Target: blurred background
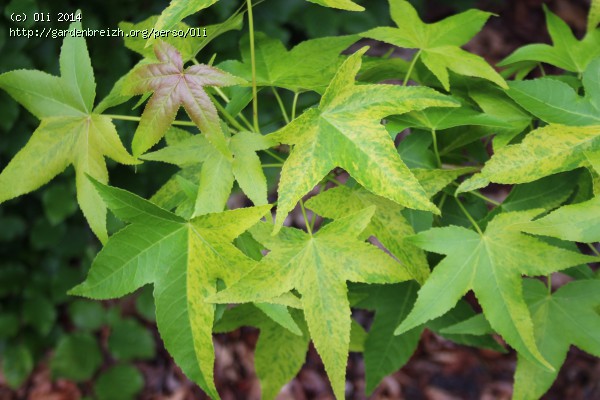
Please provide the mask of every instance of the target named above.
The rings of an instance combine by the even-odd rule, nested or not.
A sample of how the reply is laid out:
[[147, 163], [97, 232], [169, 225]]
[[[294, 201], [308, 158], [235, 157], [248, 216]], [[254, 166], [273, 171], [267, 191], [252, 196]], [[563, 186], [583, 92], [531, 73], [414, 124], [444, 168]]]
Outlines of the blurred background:
[[[118, 301], [94, 302], [66, 296], [66, 291], [83, 280], [100, 245], [87, 226], [75, 200], [74, 172], [71, 168], [37, 191], [0, 205], [0, 400], [27, 399], [201, 399], [206, 397], [182, 375], [162, 346], [154, 321], [154, 308], [150, 286]], [[515, 356], [458, 346], [426, 330], [417, 352], [405, 368], [384, 380], [372, 398], [406, 399], [510, 399]], [[121, 21], [139, 22], [164, 10], [167, 0], [0, 0], [0, 73], [20, 68], [41, 70], [57, 75], [61, 39], [9, 37], [9, 28], [32, 27], [33, 21], [17, 26], [7, 18], [13, 12], [73, 12], [81, 8], [84, 28], [116, 28]], [[429, 23], [474, 6], [498, 14], [467, 47], [494, 64], [522, 44], [549, 41], [542, 11], [543, 2], [568, 23], [579, 37], [584, 33], [589, 0], [501, 0], [475, 1], [413, 0], [422, 17]], [[279, 38], [290, 46], [308, 38], [361, 32], [378, 25], [391, 25], [386, 0], [357, 1], [368, 9], [361, 14], [323, 8], [302, 0], [267, 0], [255, 7], [255, 28]], [[259, 385], [253, 370], [252, 352], [258, 336], [257, 329], [245, 328], [228, 334], [215, 335], [217, 362], [215, 373], [217, 386], [224, 399], [259, 399]], [[572, 351], [547, 399], [600, 399], [600, 362], [578, 351]], [[140, 56], [124, 47], [122, 38], [87, 38], [96, 78], [98, 101], [110, 91], [114, 82], [140, 60]], [[0, 91], [0, 170], [23, 147], [39, 122], [6, 94]], [[148, 198], [177, 170], [164, 164], [147, 163], [134, 169], [109, 163], [111, 183]], [[311, 347], [304, 367], [296, 379], [284, 387], [280, 399], [333, 399], [319, 356]], [[245, 29], [220, 36], [198, 55], [199, 62], [207, 62], [216, 53], [216, 63], [239, 57], [238, 42]], [[223, 21], [241, 5], [241, 0], [222, 0], [207, 10], [185, 20], [194, 27]], [[364, 399], [364, 369], [360, 355], [352, 353], [348, 367], [348, 398]], [[136, 124], [124, 121], [114, 121], [125, 145], [129, 146]], [[138, 115], [141, 109], [132, 110], [135, 100], [111, 110], [115, 114]], [[274, 98], [261, 103], [261, 111], [279, 118]], [[123, 225], [109, 216], [109, 231], [114, 232]], [[51, 22], [43, 26], [66, 29], [67, 23]], [[365, 325], [369, 325], [369, 314], [363, 316]], [[270, 176], [272, 188], [276, 177]]]

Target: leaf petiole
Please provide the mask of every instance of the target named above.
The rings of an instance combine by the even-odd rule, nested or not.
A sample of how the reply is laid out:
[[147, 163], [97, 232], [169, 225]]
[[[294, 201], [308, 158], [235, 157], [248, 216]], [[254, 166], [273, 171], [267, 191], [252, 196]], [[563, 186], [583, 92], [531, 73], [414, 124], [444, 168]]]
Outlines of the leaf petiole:
[[483, 233], [481, 229], [475, 220], [461, 202], [459, 198], [455, 196], [455, 199], [459, 207], [476, 230], [483, 237]]

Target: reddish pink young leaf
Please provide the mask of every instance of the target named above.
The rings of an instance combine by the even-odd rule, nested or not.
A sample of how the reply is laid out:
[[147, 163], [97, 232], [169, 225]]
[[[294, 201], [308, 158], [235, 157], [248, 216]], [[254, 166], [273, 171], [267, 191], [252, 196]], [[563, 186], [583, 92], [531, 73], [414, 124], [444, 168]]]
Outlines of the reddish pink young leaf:
[[126, 90], [132, 94], [141, 94], [149, 92], [154, 92], [147, 104], [134, 137], [132, 147], [134, 156], [143, 154], [161, 139], [175, 118], [179, 107], [183, 106], [190, 118], [213, 145], [227, 157], [232, 157], [220, 125], [216, 108], [205, 91], [203, 86], [227, 86], [244, 83], [242, 79], [207, 65], [194, 65], [184, 69], [181, 55], [176, 48], [166, 42], [160, 41], [155, 46], [155, 53], [160, 63], [142, 65], [135, 70]]

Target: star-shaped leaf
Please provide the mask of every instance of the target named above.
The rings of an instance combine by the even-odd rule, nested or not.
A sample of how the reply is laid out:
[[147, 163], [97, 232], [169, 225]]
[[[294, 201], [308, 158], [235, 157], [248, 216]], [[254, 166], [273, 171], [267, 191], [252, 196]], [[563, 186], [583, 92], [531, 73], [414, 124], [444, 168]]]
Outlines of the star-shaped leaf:
[[417, 57], [421, 54], [423, 63], [438, 79], [446, 90], [450, 88], [448, 69], [460, 75], [479, 77], [493, 82], [506, 89], [506, 84], [502, 77], [482, 58], [459, 48], [468, 42], [481, 28], [492, 13], [475, 10], [470, 10], [447, 18], [441, 21], [431, 24], [423, 23], [413, 6], [407, 0], [390, 0], [390, 12], [392, 19], [399, 28], [379, 27], [372, 29], [361, 34], [362, 36], [385, 42], [399, 47], [420, 49]]
[[158, 151], [144, 155], [142, 159], [167, 162], [186, 168], [190, 167], [196, 169], [197, 164], [204, 163], [198, 176], [198, 188], [195, 200], [194, 215], [222, 211], [230, 195], [235, 179], [248, 197], [257, 205], [267, 205], [267, 185], [259, 157], [255, 151], [271, 148], [273, 144], [267, 137], [251, 132], [240, 132], [230, 138], [226, 138], [226, 142], [234, 158], [227, 158], [221, 153], [202, 135], [195, 135]]
[[[344, 57], [339, 54], [360, 38], [355, 35], [319, 38], [302, 42], [288, 51], [279, 40], [271, 38], [260, 31], [255, 33], [256, 58], [256, 86], [275, 86], [285, 88], [295, 92], [310, 90], [322, 93], [325, 89], [344, 59]], [[245, 36], [240, 43], [240, 50], [242, 57], [242, 61], [226, 61], [220, 64], [219, 67], [233, 74], [250, 81], [252, 80], [252, 66], [248, 36]]]
[[554, 382], [565, 359], [571, 343], [590, 354], [600, 358], [600, 339], [597, 333], [600, 332], [600, 316], [597, 311], [600, 304], [600, 280], [586, 280], [570, 282], [551, 294], [543, 283], [537, 280], [525, 279], [523, 287], [524, 295], [530, 310], [535, 330], [535, 339], [542, 355], [553, 366], [554, 372], [541, 367], [519, 354], [515, 374], [514, 399], [532, 400], [541, 398]]
[[422, 250], [410, 244], [404, 242], [404, 238], [415, 233], [411, 225], [404, 217], [401, 212], [403, 208], [390, 200], [377, 196], [361, 188], [350, 188], [342, 185], [324, 192], [306, 202], [306, 207], [327, 218], [338, 219], [350, 215], [370, 206], [376, 206], [375, 212], [369, 224], [361, 236], [367, 238], [372, 235], [376, 237], [399, 261], [417, 282], [423, 283], [429, 274], [429, 266]]
[[532, 237], [523, 234], [518, 230], [519, 225], [528, 222], [541, 211], [531, 210], [522, 212], [509, 212], [495, 217], [488, 225], [484, 234], [480, 235], [470, 230], [455, 226], [436, 228], [418, 234], [407, 240], [426, 250], [447, 255], [434, 269], [428, 280], [420, 290], [413, 310], [395, 332], [402, 333], [447, 312], [468, 290], [473, 290], [491, 326], [520, 354], [538, 364], [550, 368], [552, 367], [539, 351], [534, 340], [533, 324], [521, 291], [521, 275], [543, 275], [572, 266], [597, 260], [592, 257], [554, 247]]
[[[95, 95], [95, 80], [84, 38], [67, 36], [64, 40], [59, 59], [61, 76], [57, 77], [35, 70], [16, 70], [0, 75], [0, 86], [35, 116], [42, 121], [28, 142], [7, 165], [0, 175], [0, 202], [28, 193], [47, 183], [70, 165], [75, 167], [78, 202], [91, 228], [101, 241], [107, 241], [106, 224], [106, 207], [86, 177], [86, 173], [102, 182], [108, 182], [108, 173], [105, 162], [105, 155], [122, 164], [136, 163], [123, 146], [114, 126], [109, 118], [92, 112]], [[69, 29], [81, 29], [81, 23], [73, 23]]]
[[342, 167], [365, 188], [372, 192], [407, 207], [438, 212], [437, 208], [430, 202], [417, 180], [401, 160], [390, 137], [380, 122], [381, 118], [393, 114], [399, 114], [432, 106], [456, 106], [454, 101], [428, 88], [410, 88], [393, 85], [354, 85], [354, 78], [361, 65], [360, 57], [367, 49], [363, 48], [345, 61], [328, 87], [317, 108], [311, 108], [280, 130], [270, 135], [273, 141], [294, 145], [290, 155], [283, 166], [280, 180], [276, 230], [280, 227], [288, 213], [302, 196], [310, 190], [335, 167]]
[[165, 346], [188, 377], [196, 382], [211, 398], [218, 398], [213, 379], [214, 350], [212, 344], [212, 329], [215, 311], [214, 305], [205, 301], [207, 297], [217, 292], [217, 284], [219, 279], [229, 286], [257, 263], [243, 254], [231, 243], [236, 237], [253, 225], [268, 212], [270, 206], [247, 208], [205, 215], [189, 220], [177, 216], [131, 193], [93, 181], [94, 185], [113, 213], [120, 219], [131, 224], [112, 236], [95, 259], [86, 281], [71, 290], [71, 294], [97, 299], [109, 299], [123, 296], [146, 284], [153, 283], [157, 322]]
[[573, 126], [600, 125], [600, 56], [591, 62], [583, 74], [582, 82], [585, 90], [585, 96], [581, 96], [568, 84], [550, 77], [526, 81], [516, 81], [510, 83], [510, 90], [506, 93], [520, 105], [537, 117], [548, 123], [555, 123]]
[[276, 237], [271, 235], [272, 225], [264, 223], [256, 226], [251, 230], [252, 235], [270, 251], [257, 266], [232, 286], [210, 299], [220, 303], [237, 303], [269, 299], [295, 289], [302, 295], [301, 300], [311, 337], [324, 363], [336, 397], [344, 398], [344, 379], [350, 339], [350, 307], [347, 297], [346, 281], [372, 283], [391, 283], [413, 279], [402, 266], [376, 247], [356, 239], [369, 223], [376, 208], [370, 207], [325, 225], [314, 236], [294, 228], [283, 228]]
[[220, 124], [216, 108], [204, 90], [203, 86], [227, 86], [244, 83], [242, 79], [233, 76], [216, 68], [201, 64], [190, 66], [184, 70], [181, 56], [177, 49], [163, 41], [159, 41], [155, 46], [155, 54], [160, 63], [138, 65], [128, 78], [124, 92], [131, 94], [144, 94], [152, 91], [153, 95], [146, 105], [132, 143], [133, 152], [136, 156], [142, 154], [149, 149], [161, 139], [175, 118], [179, 107], [183, 106], [190, 118], [213, 145], [226, 157], [231, 157]]
[[534, 44], [521, 47], [498, 64], [498, 66], [505, 66], [517, 63], [530, 61], [547, 63], [558, 67], [568, 71], [580, 73], [584, 71], [589, 63], [600, 54], [600, 30], [590, 30], [587, 34], [581, 41], [577, 40], [570, 28], [565, 22], [552, 12], [544, 5], [544, 12], [546, 16], [548, 31], [553, 42], [552, 46], [545, 44]]

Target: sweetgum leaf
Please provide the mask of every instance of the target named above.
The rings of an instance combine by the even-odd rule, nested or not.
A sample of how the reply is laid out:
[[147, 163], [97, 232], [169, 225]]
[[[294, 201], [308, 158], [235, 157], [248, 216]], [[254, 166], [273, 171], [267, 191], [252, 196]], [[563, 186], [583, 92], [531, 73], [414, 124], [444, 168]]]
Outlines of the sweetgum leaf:
[[259, 157], [256, 152], [274, 146], [269, 138], [256, 133], [243, 131], [225, 140], [234, 158], [224, 157], [204, 136], [198, 135], [193, 136], [183, 141], [155, 152], [144, 155], [141, 159], [161, 161], [174, 164], [184, 168], [193, 167], [202, 161], [203, 165], [198, 176], [199, 182], [197, 193], [194, 197], [195, 204], [194, 215], [198, 215], [210, 212], [217, 212], [223, 210], [231, 191], [235, 179], [246, 195], [252, 200], [255, 205], [267, 205], [267, 185]]
[[326, 218], [337, 219], [350, 215], [370, 206], [376, 206], [375, 212], [369, 224], [361, 236], [366, 238], [373, 235], [392, 253], [417, 282], [423, 283], [429, 275], [429, 266], [422, 250], [404, 241], [405, 237], [414, 235], [414, 231], [401, 212], [404, 208], [389, 200], [375, 195], [361, 188], [349, 188], [345, 186], [340, 186], [321, 193], [307, 201], [304, 205]]
[[116, 217], [131, 224], [112, 236], [94, 260], [87, 279], [83, 283], [71, 290], [71, 294], [97, 299], [121, 297], [148, 283], [153, 283], [156, 308], [156, 318], [160, 333], [167, 349], [187, 376], [196, 382], [211, 398], [218, 398], [213, 378], [214, 352], [212, 342], [212, 329], [215, 310], [214, 306], [206, 301], [207, 296], [216, 293], [218, 279], [229, 286], [254, 266], [255, 261], [242, 254], [231, 242], [268, 212], [270, 206], [255, 207], [204, 215], [190, 220], [183, 219], [129, 192], [91, 181]]
[[[295, 92], [310, 90], [322, 93], [335, 74], [345, 58], [339, 54], [359, 39], [356, 35], [320, 38], [304, 41], [294, 47], [289, 52], [279, 40], [271, 38], [260, 31], [255, 33], [256, 58], [256, 86], [275, 86], [285, 88]], [[252, 82], [252, 64], [249, 49], [249, 39], [246, 35], [240, 42], [240, 50], [243, 61], [224, 61], [218, 67]]]
[[548, 215], [529, 223], [522, 227], [522, 231], [534, 234], [554, 237], [565, 240], [577, 242], [591, 243], [600, 241], [600, 197], [595, 197], [590, 200], [583, 202], [564, 206], [552, 212]]
[[[86, 44], [84, 38], [68, 36], [64, 40], [60, 56], [61, 77], [52, 76], [39, 71], [18, 70], [0, 74], [0, 86], [41, 121], [31, 138], [4, 169], [0, 175], [0, 202], [28, 193], [47, 183], [70, 165], [74, 166], [76, 174], [77, 200], [91, 228], [101, 241], [107, 241], [106, 222], [106, 207], [87, 179], [86, 173], [104, 183], [108, 182], [108, 173], [104, 159], [105, 155], [122, 164], [133, 164], [137, 161], [127, 153], [110, 118], [92, 112], [95, 93], [95, 82]], [[72, 23], [70, 29], [81, 29], [81, 22]]]
[[[202, 29], [206, 29], [206, 37], [200, 35], [188, 36], [187, 37], [170, 35], [161, 39], [178, 49], [184, 62], [193, 58], [202, 49], [209, 43], [222, 34], [232, 30], [240, 30], [243, 24], [243, 13], [234, 13], [231, 17], [221, 23], [213, 25], [202, 26], [200, 30], [200, 34], [205, 33]], [[125, 32], [124, 44], [127, 48], [140, 54], [146, 58], [156, 61], [156, 56], [152, 47], [146, 47], [147, 40], [138, 34], [135, 36], [129, 34], [132, 30], [136, 31], [145, 29], [149, 31], [156, 23], [159, 17], [157, 16], [152, 16], [136, 24], [128, 22], [120, 22], [119, 27]], [[190, 26], [180, 21], [171, 28], [188, 33]]]
[[585, 91], [585, 97], [581, 96], [568, 84], [549, 77], [526, 81], [516, 81], [510, 83], [510, 90], [506, 93], [525, 109], [544, 121], [550, 123], [562, 124], [572, 126], [600, 125], [600, 56], [591, 62], [583, 74], [582, 80]]
[[597, 333], [600, 329], [600, 317], [596, 309], [600, 304], [600, 280], [586, 280], [570, 282], [559, 289], [551, 295], [541, 281], [526, 279], [523, 286], [525, 299], [529, 307], [534, 324], [535, 338], [541, 353], [552, 366], [555, 371], [548, 371], [519, 354], [515, 374], [514, 399], [538, 399], [548, 390], [556, 378], [569, 350], [571, 343], [586, 352], [600, 358], [600, 340]]
[[492, 13], [475, 10], [470, 10], [447, 18], [441, 21], [431, 24], [424, 23], [420, 18], [415, 9], [407, 0], [390, 0], [390, 12], [392, 19], [399, 28], [383, 27], [378, 27], [362, 33], [361, 36], [385, 42], [400, 47], [419, 49], [424, 64], [438, 79], [447, 91], [450, 87], [448, 69], [460, 75], [479, 77], [493, 82], [506, 89], [506, 84], [504, 80], [483, 58], [465, 51], [460, 48], [479, 32]]
[[582, 166], [587, 163], [585, 152], [600, 149], [600, 125], [593, 126], [573, 127], [555, 124], [551, 124], [532, 132], [519, 144], [505, 146], [497, 151], [494, 155], [485, 165], [480, 173], [465, 181], [458, 187], [457, 192], [463, 192], [486, 186], [491, 182], [510, 184], [530, 182], [556, 173], [569, 171]]
[[369, 244], [357, 239], [369, 223], [376, 208], [372, 206], [328, 224], [313, 235], [294, 228], [283, 228], [276, 237], [271, 235], [272, 225], [262, 222], [251, 229], [252, 235], [270, 251], [257, 265], [236, 283], [209, 299], [219, 303], [262, 301], [276, 297], [296, 288], [302, 297], [301, 301], [312, 340], [324, 363], [336, 397], [344, 398], [345, 368], [349, 350], [351, 318], [346, 285], [346, 281], [373, 283], [391, 283], [413, 279], [408, 271], [384, 252]]
[[431, 203], [417, 180], [399, 157], [393, 142], [380, 122], [381, 118], [389, 115], [436, 106], [440, 107], [457, 105], [452, 99], [427, 88], [403, 87], [395, 85], [355, 85], [354, 78], [360, 68], [362, 55], [367, 50], [364, 48], [348, 58], [340, 68], [324, 94], [318, 107], [309, 109], [283, 128], [267, 136], [277, 142], [289, 144], [294, 146], [282, 169], [279, 187], [279, 196], [275, 230], [279, 229], [288, 213], [302, 197], [336, 166], [342, 167], [366, 189], [406, 207], [437, 212], [437, 208]]
[[490, 325], [520, 354], [538, 365], [551, 369], [551, 365], [540, 353], [534, 339], [534, 332], [531, 317], [522, 296], [521, 275], [546, 275], [552, 272], [583, 263], [595, 261], [596, 258], [554, 247], [520, 232], [519, 227], [540, 213], [539, 209], [530, 211], [504, 213], [494, 218], [488, 225], [485, 233], [481, 235], [461, 227], [454, 226], [432, 229], [409, 238], [412, 243], [428, 251], [448, 255], [434, 269], [430, 277], [420, 290], [413, 310], [397, 329], [396, 333], [404, 332], [445, 313], [469, 290], [473, 290]]
[[131, 73], [126, 85], [125, 92], [131, 94], [142, 94], [152, 91], [153, 93], [145, 108], [134, 136], [132, 146], [134, 155], [140, 155], [149, 149], [161, 139], [175, 118], [179, 107], [183, 106], [190, 118], [213, 145], [227, 157], [231, 157], [231, 153], [227, 147], [224, 135], [221, 128], [216, 108], [204, 90], [204, 86], [227, 86], [244, 83], [242, 79], [235, 77], [216, 68], [201, 64], [190, 66], [184, 70], [181, 56], [178, 50], [164, 41], [160, 41], [154, 46], [155, 54], [160, 63], [140, 65]]
[[[191, 1], [185, 0], [171, 0], [170, 4], [162, 12], [154, 25], [154, 31], [168, 30], [173, 28], [185, 18], [216, 3], [219, 0], [195, 0]], [[156, 42], [156, 38], [150, 37], [146, 43], [146, 47], [148, 47]]]
[[274, 399], [280, 391], [283, 385], [290, 381], [298, 373], [305, 361], [310, 339], [306, 325], [301, 311], [295, 309], [292, 314], [295, 322], [301, 327], [300, 335], [294, 334], [274, 322], [256, 307], [250, 304], [244, 304], [225, 311], [222, 319], [216, 324], [214, 329], [215, 333], [229, 332], [243, 326], [253, 326], [260, 330], [259, 338], [256, 344], [254, 359], [256, 372], [260, 380], [261, 388], [261, 397], [265, 399]]
[[541, 62], [547, 63], [558, 67], [568, 71], [580, 73], [584, 71], [591, 60], [600, 55], [600, 30], [588, 30], [587, 34], [581, 41], [577, 40], [570, 28], [565, 22], [552, 12], [544, 5], [544, 12], [546, 16], [548, 31], [552, 40], [553, 45], [541, 44], [533, 44], [521, 47], [498, 64], [498, 66], [505, 66], [526, 61]]

